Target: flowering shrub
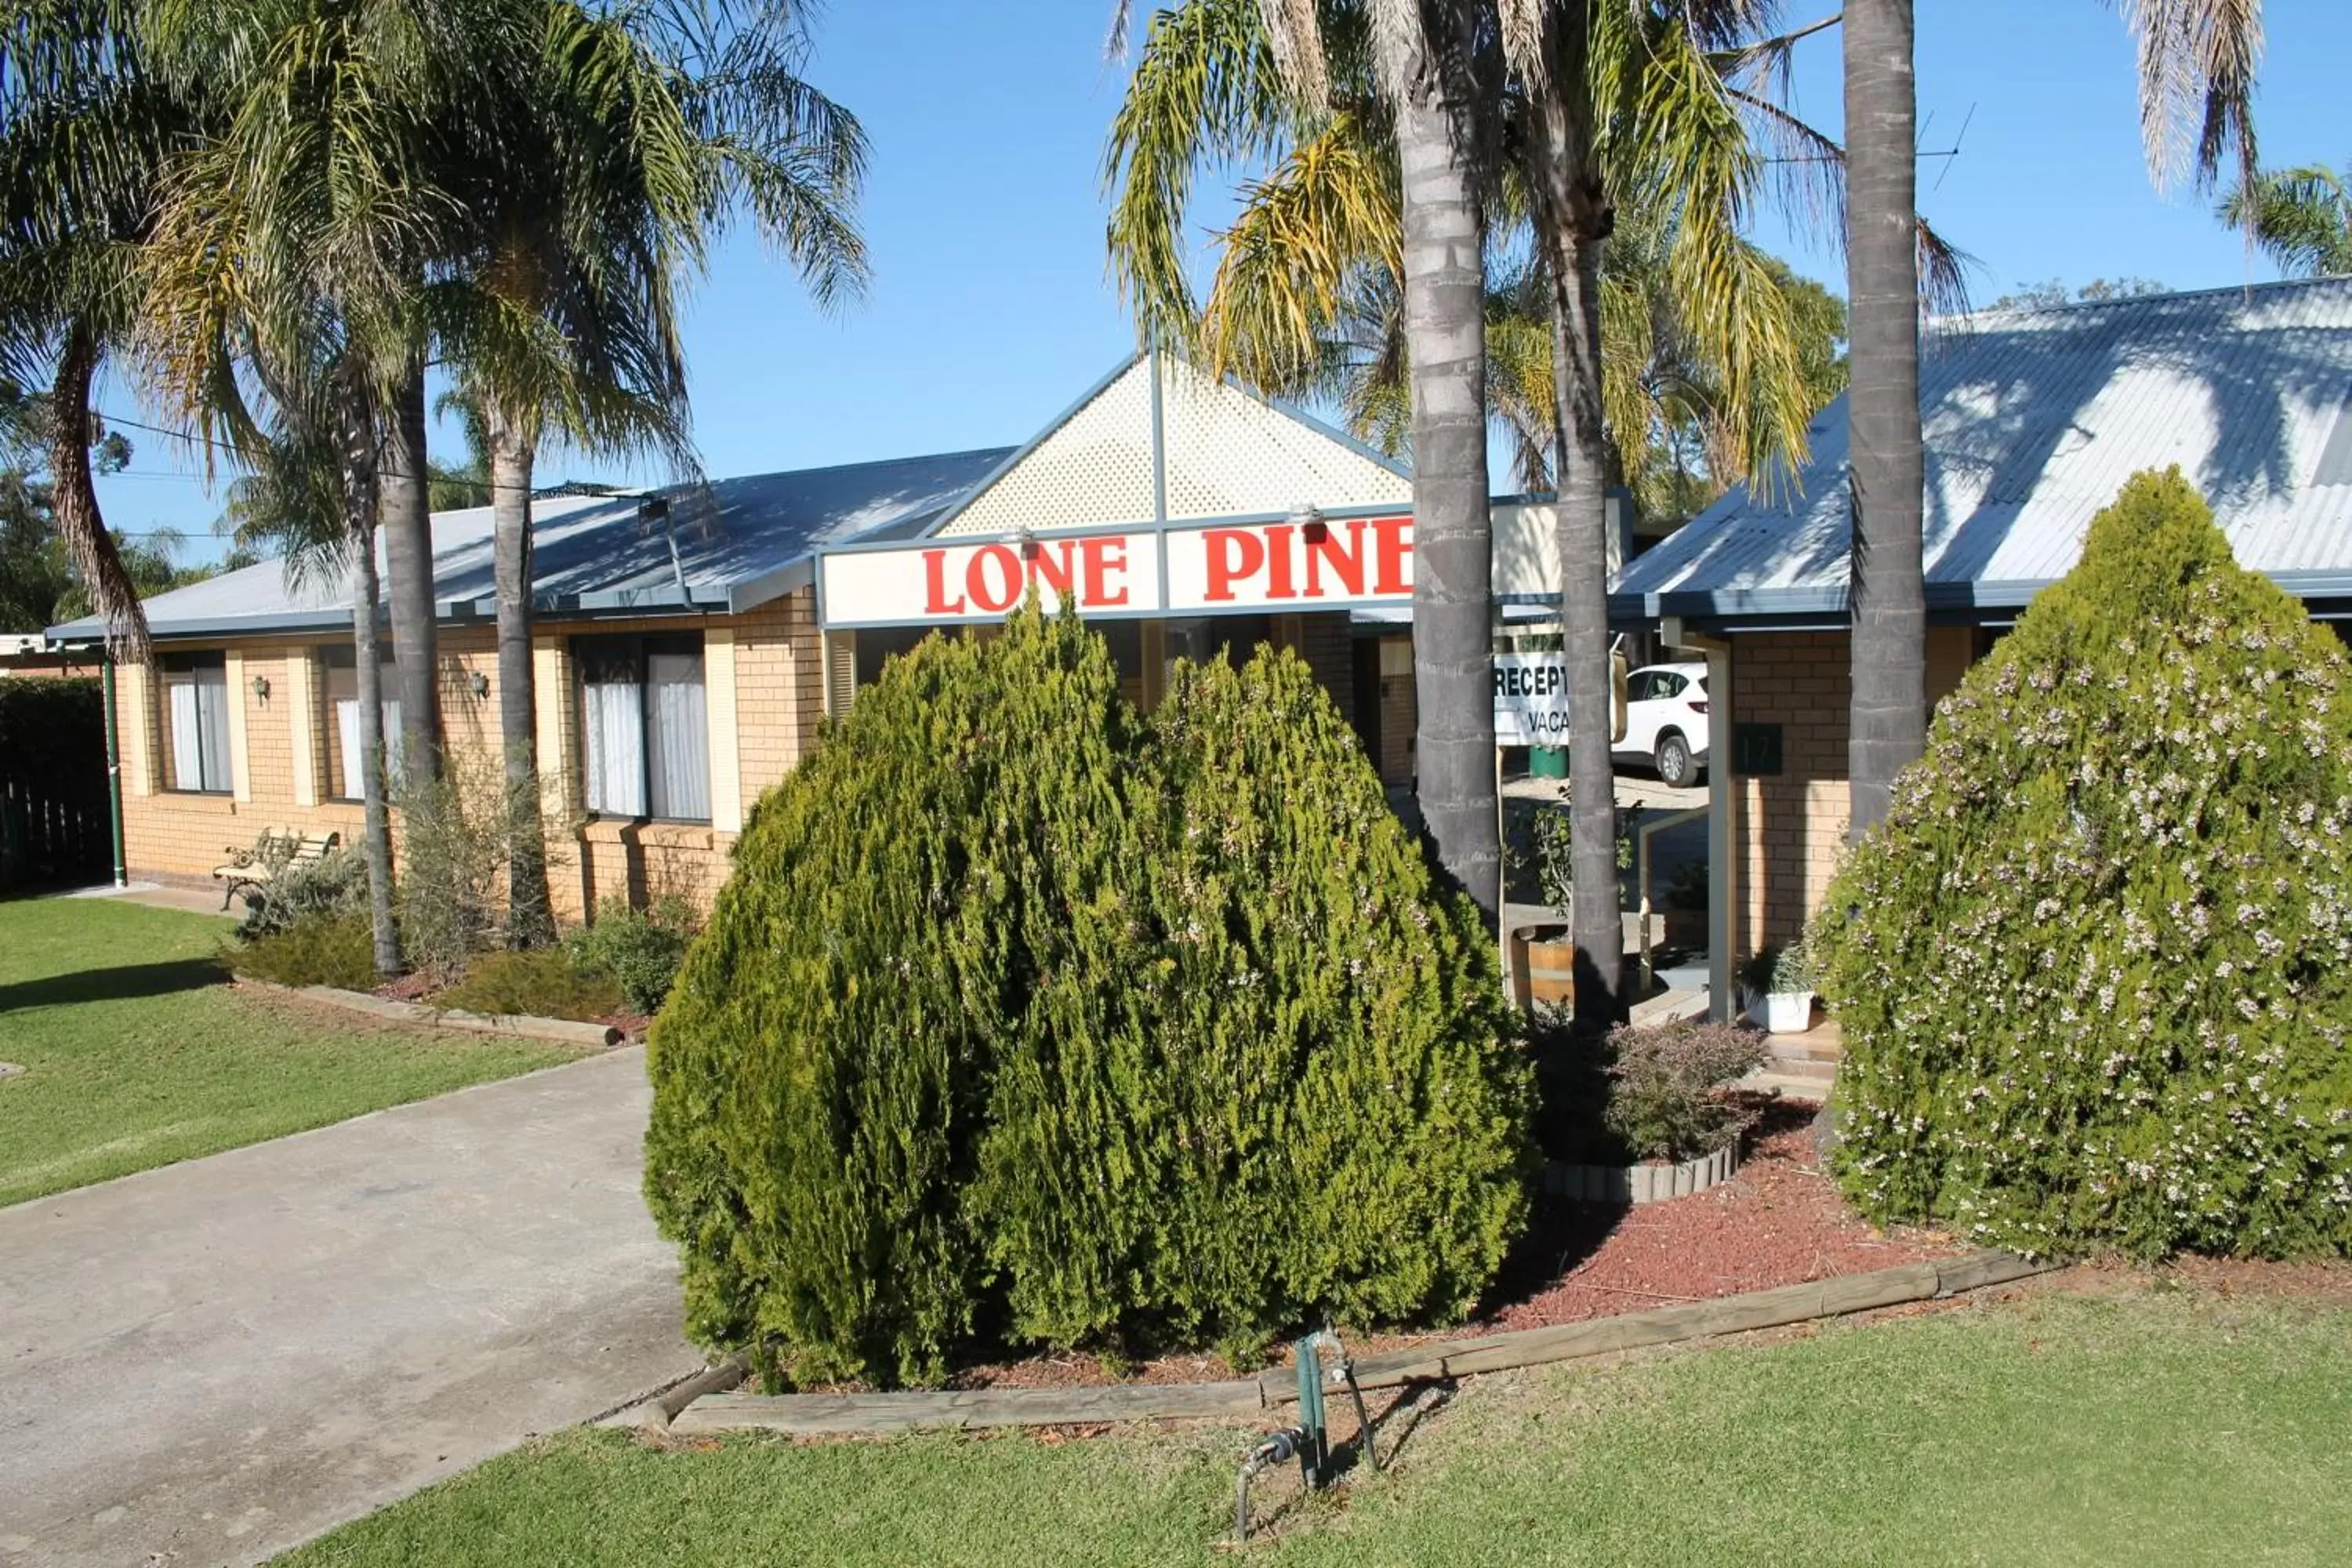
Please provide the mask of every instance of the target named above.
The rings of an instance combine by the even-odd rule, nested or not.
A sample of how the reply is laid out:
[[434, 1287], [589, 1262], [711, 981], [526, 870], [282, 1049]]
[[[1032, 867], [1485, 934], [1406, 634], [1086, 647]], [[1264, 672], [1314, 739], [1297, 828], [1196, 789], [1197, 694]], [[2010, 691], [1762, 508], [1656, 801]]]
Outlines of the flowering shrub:
[[1824, 986], [1844, 1031], [1843, 1184], [1873, 1218], [1946, 1223], [1973, 1237], [2041, 1253], [2105, 1245], [2145, 1258], [2180, 1249], [2277, 1255], [2352, 1248], [2352, 689], [2343, 648], [2272, 583], [2237, 567], [2203, 503], [2177, 473], [2137, 476], [2093, 523], [2079, 567], [2042, 596], [1937, 713], [1926, 756], [1901, 779], [1890, 820], [1858, 849], [1830, 891], [1819, 937]]

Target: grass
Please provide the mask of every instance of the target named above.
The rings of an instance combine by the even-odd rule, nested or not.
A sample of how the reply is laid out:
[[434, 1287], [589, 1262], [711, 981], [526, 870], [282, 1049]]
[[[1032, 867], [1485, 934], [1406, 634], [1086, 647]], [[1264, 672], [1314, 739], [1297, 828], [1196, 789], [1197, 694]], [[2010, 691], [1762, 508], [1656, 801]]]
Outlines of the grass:
[[[2352, 1311], [2309, 1303], [2130, 1289], [2110, 1299], [2051, 1293], [1871, 1325], [1834, 1325], [1808, 1339], [1691, 1352], [1603, 1369], [1553, 1369], [1475, 1382], [1410, 1438], [1394, 1469], [1298, 1506], [1244, 1556], [1273, 1564], [1412, 1564], [2336, 1563], [2352, 1530]], [[1225, 1561], [1233, 1470], [1247, 1435], [1210, 1430], [1057, 1443], [1021, 1435], [795, 1446], [748, 1437], [663, 1453], [616, 1433], [575, 1431], [547, 1438], [287, 1555], [278, 1568], [672, 1564], [1203, 1564]]]
[[226, 921], [103, 899], [0, 901], [0, 1058], [28, 1071], [0, 1081], [0, 1205], [340, 1121], [371, 1110], [568, 1059], [573, 1054], [550, 1044], [382, 1026], [313, 1005], [236, 993], [214, 960], [231, 926]]

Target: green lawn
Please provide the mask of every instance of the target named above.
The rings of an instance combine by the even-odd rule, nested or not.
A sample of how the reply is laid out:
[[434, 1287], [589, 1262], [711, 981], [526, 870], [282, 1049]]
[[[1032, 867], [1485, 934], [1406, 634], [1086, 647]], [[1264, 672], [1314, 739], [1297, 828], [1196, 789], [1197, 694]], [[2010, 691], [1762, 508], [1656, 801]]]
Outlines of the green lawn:
[[[1612, 1369], [1555, 1369], [1475, 1382], [1411, 1438], [1395, 1470], [1298, 1509], [1249, 1557], [1283, 1564], [1436, 1564], [2337, 1563], [2346, 1560], [2352, 1522], [2352, 1310], [2190, 1292], [2127, 1289], [2113, 1299], [2052, 1294], [1876, 1324], [1831, 1326], [1813, 1338], [1668, 1355]], [[674, 1564], [1203, 1564], [1232, 1560], [1218, 1545], [1244, 1434], [1221, 1430], [1049, 1444], [1022, 1435], [796, 1446], [750, 1438], [663, 1454], [617, 1434], [577, 1431], [545, 1439], [280, 1559], [280, 1568]]]
[[335, 1121], [370, 1110], [568, 1059], [572, 1053], [552, 1045], [381, 1026], [314, 1005], [235, 992], [213, 959], [231, 928], [228, 921], [106, 899], [0, 901], [0, 1060], [25, 1066], [26, 1074], [0, 1080], [0, 1205]]

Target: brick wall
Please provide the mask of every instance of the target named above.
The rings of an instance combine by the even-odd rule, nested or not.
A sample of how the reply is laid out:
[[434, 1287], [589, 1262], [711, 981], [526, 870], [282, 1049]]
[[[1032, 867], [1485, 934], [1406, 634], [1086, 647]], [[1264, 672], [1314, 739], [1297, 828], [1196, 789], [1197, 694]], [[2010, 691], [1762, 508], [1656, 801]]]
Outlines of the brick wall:
[[[1735, 957], [1741, 957], [1765, 944], [1784, 942], [1800, 934], [1833, 874], [1848, 823], [1848, 715], [1851, 697], [1849, 637], [1839, 632], [1743, 635], [1733, 639], [1731, 721], [1780, 726], [1783, 769], [1778, 776], [1733, 780], [1733, 849], [1738, 899], [1736, 907]], [[1717, 753], [1728, 761], [1729, 736], [1716, 742]]]
[[[226, 647], [234, 658], [229, 700], [240, 709], [243, 733], [242, 789], [233, 796], [184, 795], [164, 789], [157, 732], [160, 691], [150, 670], [131, 666], [122, 670], [126, 859], [135, 877], [205, 880], [230, 846], [247, 846], [266, 828], [338, 834], [356, 847], [364, 833], [361, 805], [325, 800], [330, 729], [316, 650], [335, 639], [326, 635], [173, 647]], [[638, 902], [673, 891], [707, 904], [728, 875], [736, 834], [729, 826], [588, 821], [578, 808], [579, 734], [569, 647], [572, 637], [618, 630], [614, 624], [541, 622], [534, 626], [541, 773], [544, 781], [551, 890], [560, 914], [577, 920], [601, 898], [620, 894]], [[813, 744], [822, 710], [822, 679], [813, 591], [803, 590], [750, 614], [722, 621], [683, 617], [628, 624], [646, 633], [730, 627], [735, 634], [735, 757], [743, 809], [796, 764]], [[445, 736], [455, 773], [495, 778], [501, 758], [495, 632], [486, 625], [442, 627], [436, 647]]]
[[[1732, 722], [1776, 723], [1781, 727], [1784, 768], [1778, 777], [1734, 780], [1734, 862], [1738, 884], [1736, 957], [1796, 937], [1820, 904], [1838, 865], [1850, 818], [1849, 766], [1852, 643], [1846, 631], [1745, 635], [1733, 638]], [[1969, 627], [1939, 626], [1927, 629], [1927, 692], [1931, 708], [1957, 686], [1977, 656], [1976, 632]], [[1717, 736], [1716, 754], [1728, 761], [1729, 735]]]

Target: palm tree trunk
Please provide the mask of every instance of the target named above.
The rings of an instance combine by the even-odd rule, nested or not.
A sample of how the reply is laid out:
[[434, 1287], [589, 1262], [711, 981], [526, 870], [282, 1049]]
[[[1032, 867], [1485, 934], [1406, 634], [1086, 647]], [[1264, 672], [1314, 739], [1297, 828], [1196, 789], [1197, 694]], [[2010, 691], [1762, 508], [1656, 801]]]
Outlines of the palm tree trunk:
[[1415, 522], [1413, 634], [1417, 708], [1416, 795], [1443, 868], [1491, 919], [1499, 912], [1501, 859], [1496, 793], [1492, 684], [1491, 528], [1487, 476], [1482, 204], [1468, 164], [1467, 93], [1448, 91], [1444, 70], [1423, 68], [1398, 108], [1397, 142], [1401, 166], [1404, 326], [1410, 361]]
[[[1621, 992], [1624, 937], [1617, 858], [1612, 746], [1614, 717], [1606, 600], [1610, 556], [1606, 492], [1612, 460], [1603, 414], [1601, 321], [1601, 262], [1612, 216], [1592, 157], [1591, 136], [1561, 92], [1540, 98], [1530, 152], [1539, 231], [1553, 294], [1554, 376], [1560, 444], [1556, 489], [1564, 644], [1570, 708], [1570, 758], [1574, 1015], [1580, 1028], [1601, 1029], [1623, 1020], [1628, 1005]], [[1574, 60], [1556, 66], [1562, 82], [1580, 80], [1582, 34], [1567, 37]]]
[[536, 700], [531, 634], [532, 547], [530, 498], [535, 454], [532, 442], [493, 407], [486, 407], [494, 520], [494, 557], [500, 719], [507, 796], [506, 827], [509, 837], [509, 943], [517, 948], [547, 945], [554, 937], [536, 754]]
[[347, 375], [335, 396], [347, 548], [352, 573], [352, 610], [364, 844], [368, 872], [374, 966], [380, 977], [398, 974], [402, 966], [394, 907], [394, 875], [383, 732], [381, 652], [378, 629], [381, 587], [375, 562], [375, 532], [380, 481], [376, 433], [363, 394]]
[[77, 316], [67, 324], [52, 384], [47, 457], [52, 482], [54, 523], [95, 613], [105, 621], [110, 647], [119, 657], [138, 659], [148, 652], [148, 629], [141, 603], [111, 535], [107, 531], [94, 488], [89, 454], [91, 429], [89, 398], [102, 350], [98, 335], [86, 319]]
[[1926, 721], [1923, 548], [1924, 465], [1918, 396], [1918, 284], [1916, 205], [1914, 40], [1911, 0], [1849, 0], [1843, 26], [1851, 314], [1850, 498], [1853, 519], [1851, 568], [1852, 665], [1849, 755], [1851, 836], [1857, 840], [1887, 815], [1895, 776], [1924, 752]]
[[400, 679], [404, 737], [403, 763], [406, 778], [423, 783], [441, 777], [439, 707], [432, 548], [426, 474], [425, 396], [422, 360], [411, 367], [396, 390], [389, 413], [381, 489], [383, 523], [391, 594], [391, 621]]

